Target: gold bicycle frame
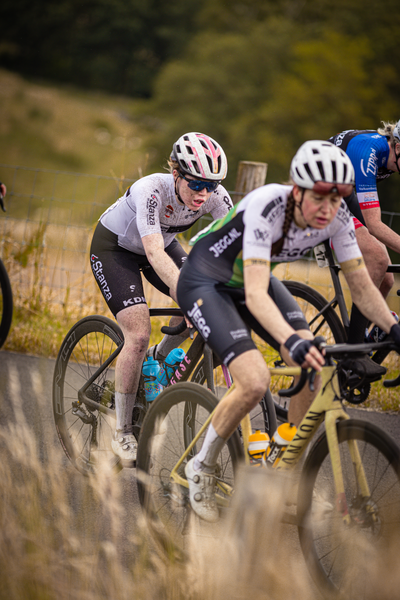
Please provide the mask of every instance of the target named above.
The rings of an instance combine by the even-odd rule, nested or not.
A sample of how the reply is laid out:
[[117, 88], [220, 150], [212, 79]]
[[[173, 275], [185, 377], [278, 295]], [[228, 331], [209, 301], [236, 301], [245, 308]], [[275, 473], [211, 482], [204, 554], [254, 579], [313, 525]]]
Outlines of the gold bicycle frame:
[[[321, 373], [321, 388], [300, 424], [294, 437], [287, 447], [279, 462], [273, 467], [279, 470], [292, 470], [299, 460], [308, 444], [324, 419], [329, 452], [331, 459], [337, 502], [336, 508], [346, 523], [350, 521], [345, 493], [336, 425], [337, 421], [350, 419], [344, 410], [340, 398], [340, 390], [335, 366], [324, 366]], [[369, 497], [370, 493], [363, 466], [356, 441], [348, 440], [349, 450], [362, 496]], [[188, 482], [177, 473], [178, 469], [208, 426], [214, 414], [214, 410], [209, 416], [173, 469], [170, 476], [172, 481], [184, 487], [188, 488]], [[250, 416], [246, 415], [241, 423], [246, 462], [249, 463], [248, 446], [248, 441], [251, 430]], [[269, 369], [271, 376], [299, 376], [301, 371], [300, 367], [278, 367]], [[217, 481], [217, 485], [227, 496], [232, 495], [233, 489], [227, 483]], [[216, 495], [218, 504], [225, 506], [229, 504], [229, 499]], [[231, 392], [234, 386], [226, 392], [225, 397]]]

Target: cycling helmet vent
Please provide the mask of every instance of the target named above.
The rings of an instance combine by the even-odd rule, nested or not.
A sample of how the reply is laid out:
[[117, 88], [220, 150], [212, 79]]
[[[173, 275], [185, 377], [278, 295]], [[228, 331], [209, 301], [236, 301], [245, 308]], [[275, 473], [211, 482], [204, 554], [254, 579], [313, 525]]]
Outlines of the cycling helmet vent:
[[290, 173], [293, 181], [302, 188], [312, 189], [315, 182], [324, 182], [336, 184], [354, 184], [354, 170], [351, 161], [344, 151], [327, 141], [316, 140], [312, 140], [304, 143], [297, 152], [292, 161]]
[[332, 172], [335, 182], [337, 178], [336, 165], [335, 161], [331, 161], [331, 164]]
[[180, 137], [174, 145], [171, 155], [171, 159], [177, 162], [183, 174], [188, 174], [203, 179], [214, 181], [220, 181], [226, 177], [227, 171], [227, 161], [226, 156], [221, 146], [214, 140], [207, 135], [195, 132], [191, 132]]
[[317, 161], [317, 166], [321, 175], [321, 180], [324, 181], [325, 179], [325, 175], [323, 163], [321, 161]]

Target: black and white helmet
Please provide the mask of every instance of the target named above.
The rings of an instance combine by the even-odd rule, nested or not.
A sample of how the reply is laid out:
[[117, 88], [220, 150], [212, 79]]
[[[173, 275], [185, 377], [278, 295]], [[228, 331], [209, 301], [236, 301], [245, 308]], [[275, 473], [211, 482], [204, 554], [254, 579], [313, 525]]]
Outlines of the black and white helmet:
[[297, 152], [292, 161], [290, 171], [290, 175], [293, 181], [300, 187], [310, 189], [324, 193], [329, 193], [336, 188], [343, 196], [347, 195], [347, 192], [351, 193], [355, 178], [354, 168], [350, 159], [344, 151], [330, 142], [322, 140], [312, 140], [304, 143]]
[[207, 135], [195, 132], [190, 132], [181, 136], [173, 146], [171, 157], [172, 160], [178, 163], [180, 171], [184, 174], [188, 174], [197, 178], [213, 181], [221, 181], [227, 176], [227, 158], [222, 148], [217, 142]]

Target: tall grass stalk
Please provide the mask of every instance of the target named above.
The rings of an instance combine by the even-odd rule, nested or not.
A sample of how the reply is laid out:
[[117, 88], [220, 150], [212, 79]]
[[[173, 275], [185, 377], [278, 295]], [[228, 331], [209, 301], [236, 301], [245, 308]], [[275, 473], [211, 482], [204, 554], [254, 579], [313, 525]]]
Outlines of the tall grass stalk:
[[[54, 446], [52, 425], [44, 419], [39, 423], [43, 439], [37, 438], [26, 416], [26, 405], [17, 370], [11, 366], [7, 372], [9, 395], [5, 398], [0, 387], [0, 404], [11, 403], [12, 412], [0, 427], [0, 598], [10, 600], [112, 600], [226, 600], [316, 600], [320, 597], [311, 581], [299, 548], [296, 528], [283, 523], [282, 517], [294, 495], [293, 480], [265, 469], [243, 468], [238, 474], [234, 499], [227, 516], [209, 536], [200, 538], [190, 530], [187, 545], [187, 560], [179, 563], [167, 560], [150, 537], [140, 508], [127, 493], [127, 472], [115, 473], [107, 463], [101, 464], [93, 476], [85, 478], [67, 461], [58, 443]], [[386, 552], [377, 555], [374, 543], [370, 544], [353, 529], [350, 538], [362, 538], [355, 549], [369, 575], [366, 600], [392, 600], [397, 597], [400, 584], [400, 533], [393, 523], [392, 537], [387, 540]], [[32, 396], [36, 398], [39, 416], [50, 409], [43, 404], [43, 387], [40, 371], [31, 370]], [[349, 571], [349, 583], [353, 585], [353, 572]]]

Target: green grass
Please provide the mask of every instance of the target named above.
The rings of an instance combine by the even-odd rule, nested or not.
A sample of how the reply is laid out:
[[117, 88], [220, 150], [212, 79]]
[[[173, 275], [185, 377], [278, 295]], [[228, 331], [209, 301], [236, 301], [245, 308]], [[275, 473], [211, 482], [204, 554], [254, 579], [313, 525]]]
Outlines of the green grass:
[[[0, 121], [0, 164], [109, 176], [115, 178], [137, 178], [145, 172], [151, 150], [147, 148], [139, 117], [136, 116], [138, 103], [131, 99], [102, 94], [88, 93], [68, 87], [55, 87], [45, 83], [31, 82], [0, 68], [0, 109], [2, 117]], [[64, 182], [62, 191], [67, 199], [74, 194], [73, 183]], [[8, 171], [0, 166], [0, 178], [11, 189], [12, 181], [7, 181]]]

